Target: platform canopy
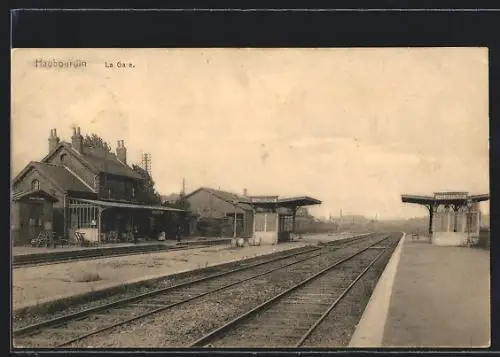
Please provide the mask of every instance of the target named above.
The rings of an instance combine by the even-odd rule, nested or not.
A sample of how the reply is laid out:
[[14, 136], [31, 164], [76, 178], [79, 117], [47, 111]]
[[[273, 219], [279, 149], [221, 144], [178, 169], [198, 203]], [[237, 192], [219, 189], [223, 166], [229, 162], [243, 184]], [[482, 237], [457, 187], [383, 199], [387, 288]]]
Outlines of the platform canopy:
[[46, 200], [54, 202], [58, 201], [57, 197], [43, 190], [39, 189], [39, 190], [26, 191], [20, 192], [14, 192], [12, 195], [12, 200], [14, 201], [29, 200]]
[[402, 194], [402, 202], [406, 203], [410, 203], [426, 205], [466, 205], [468, 201], [473, 203], [490, 200], [488, 194], [469, 195], [469, 193], [467, 192], [437, 192], [432, 196], [412, 195]]
[[317, 205], [323, 203], [319, 200], [308, 196], [286, 197], [281, 198], [278, 196], [249, 196], [247, 200], [237, 202], [250, 204], [257, 207], [275, 207], [279, 208], [281, 207], [294, 209], [295, 208], [303, 206]]
[[185, 212], [184, 210], [167, 207], [163, 206], [151, 205], [146, 205], [126, 203], [118, 202], [104, 201], [96, 200], [82, 199], [78, 199], [78, 201], [88, 203], [105, 208], [120, 208], [141, 209], [159, 211], [168, 211], [181, 212]]
[[424, 205], [429, 211], [429, 234], [432, 235], [432, 231], [433, 217], [436, 211], [439, 206], [447, 206], [452, 207], [455, 211], [462, 207], [468, 206], [470, 209], [470, 205], [476, 203], [489, 200], [489, 195], [485, 194], [469, 195], [469, 192], [435, 192], [432, 196], [412, 195], [402, 194], [402, 203], [411, 203]]

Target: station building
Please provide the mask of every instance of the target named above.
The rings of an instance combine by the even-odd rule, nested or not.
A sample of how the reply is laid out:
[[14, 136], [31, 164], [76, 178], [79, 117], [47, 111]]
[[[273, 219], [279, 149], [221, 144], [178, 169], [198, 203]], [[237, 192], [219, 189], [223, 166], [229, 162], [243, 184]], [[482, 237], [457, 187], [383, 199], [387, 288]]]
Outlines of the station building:
[[297, 213], [302, 207], [321, 204], [321, 201], [307, 196], [294, 197], [264, 196], [250, 196], [245, 189], [242, 195], [206, 187], [202, 187], [186, 195], [191, 211], [196, 214], [199, 220], [208, 219], [222, 222], [222, 235], [247, 238], [256, 238], [263, 244], [273, 244], [290, 240], [291, 234], [295, 233], [297, 221]]
[[481, 213], [479, 204], [480, 202], [489, 200], [489, 195], [485, 194], [471, 195], [467, 192], [435, 192], [433, 196], [411, 195], [406, 194], [402, 196], [402, 202], [423, 205], [428, 209], [429, 215], [429, 224], [428, 232], [432, 243], [438, 245], [446, 245], [459, 246], [471, 244], [478, 241], [480, 232]]
[[[13, 210], [12, 217], [15, 221], [11, 228], [18, 244], [26, 244], [43, 230], [51, 229], [58, 235], [73, 240], [75, 230], [84, 233], [87, 240], [96, 242], [129, 240], [133, 232], [153, 232], [162, 230], [170, 212], [179, 210], [159, 205], [148, 205], [141, 201], [137, 194], [144, 182], [144, 177], [127, 165], [127, 150], [122, 139], [118, 143], [115, 154], [100, 147], [91, 147], [84, 144], [84, 140], [79, 127], [74, 129], [71, 143], [59, 140], [56, 129], [51, 130], [48, 140], [48, 153], [42, 160], [30, 162], [12, 181], [12, 194]], [[39, 202], [48, 201], [53, 202], [53, 213], [49, 216], [47, 205], [43, 208], [32, 203], [37, 198]], [[52, 216], [50, 224], [44, 219]], [[28, 199], [31, 204], [26, 206]]]

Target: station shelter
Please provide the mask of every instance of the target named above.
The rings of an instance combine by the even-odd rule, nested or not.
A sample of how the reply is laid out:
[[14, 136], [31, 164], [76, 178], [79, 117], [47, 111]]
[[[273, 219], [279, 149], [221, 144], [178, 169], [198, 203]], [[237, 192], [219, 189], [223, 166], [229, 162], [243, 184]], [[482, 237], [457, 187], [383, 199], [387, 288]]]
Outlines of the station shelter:
[[460, 246], [472, 244], [479, 239], [481, 217], [481, 213], [479, 205], [480, 202], [489, 200], [489, 194], [469, 195], [468, 192], [437, 192], [432, 196], [410, 195], [402, 195], [402, 202], [406, 203], [419, 204], [425, 206], [429, 212], [429, 221], [428, 232], [432, 243], [438, 245], [445, 245]]
[[133, 241], [135, 236], [146, 233], [155, 238], [164, 231], [168, 233], [171, 226], [173, 214], [187, 214], [184, 210], [177, 209], [169, 207], [154, 205], [148, 205], [85, 199], [70, 198], [65, 211], [69, 237], [73, 236], [75, 232], [84, 233], [86, 239], [92, 242], [96, 242], [100, 243], [122, 241]]
[[257, 240], [262, 244], [274, 244], [289, 241], [291, 237], [295, 232], [296, 220], [296, 215], [297, 211], [300, 207], [321, 204], [321, 201], [307, 196], [284, 198], [279, 198], [279, 196], [250, 196], [244, 203], [251, 205], [254, 213], [253, 226], [253, 233], [252, 237]]

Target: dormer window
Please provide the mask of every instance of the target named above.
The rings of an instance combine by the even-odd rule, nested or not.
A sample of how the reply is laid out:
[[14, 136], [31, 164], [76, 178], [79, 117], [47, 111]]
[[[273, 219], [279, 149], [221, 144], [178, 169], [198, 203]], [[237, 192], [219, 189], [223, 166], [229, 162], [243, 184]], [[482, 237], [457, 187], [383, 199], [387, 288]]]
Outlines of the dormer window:
[[31, 190], [35, 191], [36, 190], [40, 190], [40, 184], [38, 180], [36, 179], [31, 182]]
[[67, 155], [65, 154], [61, 154], [60, 157], [60, 162], [63, 163], [64, 163], [67, 157]]

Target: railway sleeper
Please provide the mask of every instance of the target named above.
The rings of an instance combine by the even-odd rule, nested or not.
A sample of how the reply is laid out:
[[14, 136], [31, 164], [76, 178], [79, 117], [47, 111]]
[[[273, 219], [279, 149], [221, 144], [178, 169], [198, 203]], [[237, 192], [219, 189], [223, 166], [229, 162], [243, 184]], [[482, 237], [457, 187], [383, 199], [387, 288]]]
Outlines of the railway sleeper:
[[273, 339], [277, 337], [279, 338], [286, 339], [290, 339], [295, 341], [301, 338], [303, 334], [302, 333], [298, 333], [294, 334], [293, 332], [289, 331], [285, 333], [280, 332], [271, 330], [263, 330], [265, 331], [258, 332], [254, 332], [246, 334], [244, 334], [244, 338], [246, 339], [251, 338], [264, 338], [268, 340], [272, 338]]
[[[77, 328], [48, 328], [43, 331], [45, 332], [52, 333], [62, 335], [78, 335], [82, 333], [82, 330]], [[97, 325], [96, 327], [93, 329], [97, 329]]]
[[159, 304], [141, 303], [135, 303], [137, 304], [133, 304], [130, 306], [145, 308], [162, 308], [168, 306], [167, 304]]
[[153, 299], [138, 303], [131, 305], [132, 306], [136, 306], [136, 304], [153, 305], [168, 306], [172, 304], [175, 304], [180, 303], [186, 300], [187, 299], [194, 297], [198, 295], [189, 295], [191, 296], [186, 296], [161, 300], [162, 299]]
[[323, 306], [329, 306], [332, 304], [328, 302], [321, 302], [301, 300], [291, 300], [293, 301], [288, 301], [284, 302], [285, 304], [290, 305], [301, 305], [301, 308], [303, 308], [303, 305]]
[[[307, 311], [302, 310], [304, 309], [298, 309], [295, 311], [289, 311], [289, 312], [294, 314], [295, 315], [305, 316], [318, 317], [322, 316], [323, 312]], [[271, 315], [278, 314], [283, 317], [285, 311], [281, 310], [270, 309], [261, 313], [259, 316], [262, 317], [266, 315], [270, 318], [272, 318], [273, 317], [268, 315]], [[280, 317], [280, 321], [297, 321], [297, 318], [292, 318]]]
[[47, 339], [42, 338], [38, 338], [20, 339], [16, 338], [15, 340], [16, 344], [15, 342], [17, 348], [41, 347], [48, 346], [49, 342]]
[[134, 316], [134, 314], [121, 314], [110, 313], [106, 314], [93, 314], [92, 316], [98, 317], [100, 319], [119, 319], [130, 318]]
[[298, 331], [302, 331], [307, 332], [309, 329], [309, 327], [301, 327], [300, 325], [280, 324], [253, 324], [249, 323], [242, 326], [245, 328], [247, 328], [251, 330], [259, 330], [266, 329], [281, 330]]

